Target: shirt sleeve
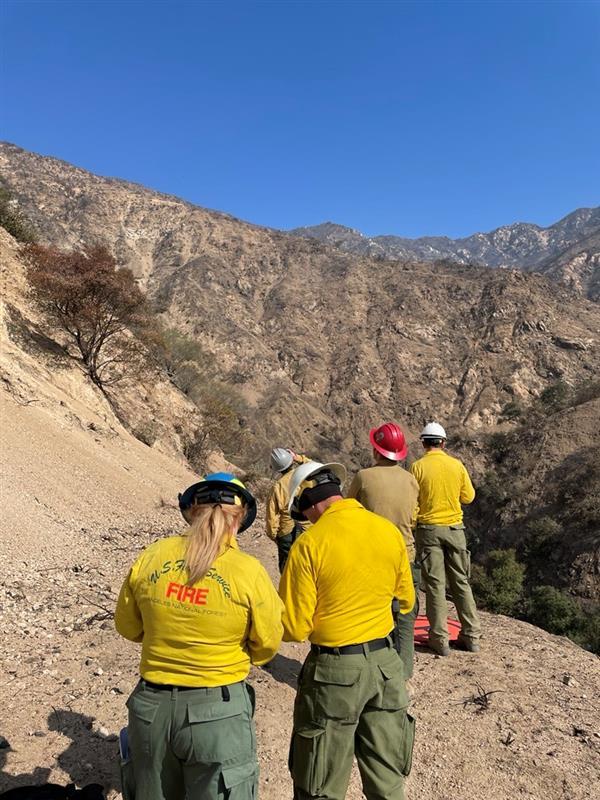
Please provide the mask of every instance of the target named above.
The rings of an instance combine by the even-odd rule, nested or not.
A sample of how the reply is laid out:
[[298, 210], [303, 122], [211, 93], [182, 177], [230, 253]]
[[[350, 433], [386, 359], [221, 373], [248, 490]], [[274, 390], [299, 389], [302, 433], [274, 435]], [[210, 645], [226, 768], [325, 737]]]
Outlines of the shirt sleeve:
[[360, 480], [358, 472], [354, 477], [348, 490], [347, 489], [346, 497], [349, 499], [359, 499], [360, 487]]
[[317, 590], [309, 551], [301, 537], [291, 550], [280, 581], [279, 594], [284, 604], [283, 622], [284, 630], [283, 641], [306, 641], [313, 629], [313, 622], [317, 601]]
[[131, 569], [122, 586], [117, 603], [115, 614], [115, 626], [118, 633], [125, 638], [131, 641], [138, 642], [142, 642], [144, 633], [142, 616], [136, 601], [134, 591], [137, 562]]
[[262, 665], [271, 660], [278, 651], [282, 638], [283, 631], [282, 620], [283, 605], [265, 569], [261, 566], [257, 574], [253, 594], [250, 600], [251, 606], [251, 617], [247, 643], [251, 661], [254, 665]]
[[413, 609], [415, 602], [415, 594], [411, 570], [405, 543], [403, 538], [400, 534], [401, 550], [400, 563], [397, 575], [396, 586], [394, 591], [394, 595], [399, 601], [401, 614], [407, 614]]
[[416, 528], [418, 520], [419, 510], [419, 506], [418, 501], [417, 501], [414, 506], [413, 511], [411, 517], [411, 529], [414, 531]]
[[272, 488], [266, 505], [266, 532], [269, 538], [275, 540], [278, 534], [280, 517], [278, 499], [278, 492], [279, 482], [276, 482]]
[[463, 465], [462, 470], [462, 482], [460, 494], [460, 500], [461, 504], [466, 505], [470, 504], [475, 499], [475, 491], [466, 468]]

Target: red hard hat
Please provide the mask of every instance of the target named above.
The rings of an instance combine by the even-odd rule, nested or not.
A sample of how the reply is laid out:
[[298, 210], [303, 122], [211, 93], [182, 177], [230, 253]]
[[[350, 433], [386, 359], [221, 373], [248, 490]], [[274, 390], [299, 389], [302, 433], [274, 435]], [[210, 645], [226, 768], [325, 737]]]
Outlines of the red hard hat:
[[387, 422], [377, 428], [371, 429], [369, 436], [372, 446], [383, 456], [391, 460], [401, 461], [405, 459], [407, 454], [408, 450], [404, 434], [400, 426], [393, 422]]

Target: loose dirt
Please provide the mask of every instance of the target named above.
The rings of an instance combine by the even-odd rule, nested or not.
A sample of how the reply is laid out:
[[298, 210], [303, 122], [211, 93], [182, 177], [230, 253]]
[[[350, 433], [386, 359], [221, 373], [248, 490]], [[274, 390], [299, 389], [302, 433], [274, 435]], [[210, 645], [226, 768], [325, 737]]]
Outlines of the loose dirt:
[[[10, 746], [0, 749], [0, 789], [49, 780], [103, 783], [111, 800], [120, 796], [116, 735], [126, 721], [125, 699], [138, 678], [138, 647], [121, 639], [113, 629], [112, 612], [120, 584], [137, 552], [157, 537], [183, 528], [172, 500], [193, 477], [181, 465], [134, 440], [70, 425], [44, 408], [20, 405], [3, 392], [1, 410], [3, 455], [0, 613], [3, 634], [0, 687], [0, 734]], [[595, 798], [600, 774], [600, 660], [563, 639], [507, 618], [483, 614], [483, 651], [478, 655], [455, 652], [444, 660], [423, 649], [417, 652], [412, 707], [419, 724], [412, 772], [407, 785], [407, 798], [493, 800], [518, 797], [551, 800], [579, 800]], [[252, 670], [250, 677], [258, 695], [257, 724], [262, 800], [279, 800], [293, 795], [286, 763], [296, 677], [308, 647], [287, 643], [269, 666]], [[259, 521], [241, 540], [243, 548], [260, 559], [276, 581], [275, 552]], [[357, 774], [353, 774], [347, 797], [352, 800], [362, 797]]]

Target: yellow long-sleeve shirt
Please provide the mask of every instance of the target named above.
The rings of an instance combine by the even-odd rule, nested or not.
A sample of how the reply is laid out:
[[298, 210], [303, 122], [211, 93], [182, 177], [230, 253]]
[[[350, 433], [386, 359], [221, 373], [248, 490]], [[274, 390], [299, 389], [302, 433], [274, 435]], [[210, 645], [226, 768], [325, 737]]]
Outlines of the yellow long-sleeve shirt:
[[174, 536], [152, 543], [136, 560], [122, 586], [115, 614], [116, 629], [125, 638], [142, 644], [140, 671], [143, 678], [156, 683], [204, 687], [224, 685], [246, 679], [251, 663], [259, 665], [268, 662], [277, 652], [282, 636], [282, 604], [266, 571], [257, 559], [239, 551], [235, 538], [224, 548], [205, 577], [190, 587], [186, 586], [187, 574], [184, 563], [186, 536]]
[[416, 525], [418, 513], [418, 501], [419, 487], [414, 477], [400, 465], [377, 465], [357, 472], [347, 493], [347, 497], [357, 499], [365, 508], [388, 519], [400, 530], [406, 543], [409, 560], [414, 563], [415, 555], [415, 548], [413, 530]]
[[[266, 506], [266, 532], [269, 537], [274, 540], [281, 536], [287, 535], [292, 532], [295, 526], [295, 522], [291, 517], [288, 510], [290, 483], [294, 470], [292, 467], [278, 479], [274, 484], [271, 490]], [[294, 466], [308, 462], [310, 459], [303, 455], [299, 455]]]
[[391, 522], [365, 509], [355, 499], [343, 499], [330, 505], [315, 524], [298, 539], [291, 551], [280, 582], [279, 593], [284, 602], [284, 641], [302, 641], [307, 638], [314, 643], [329, 646], [341, 646], [387, 636], [393, 628], [391, 605], [393, 597], [399, 598], [402, 613], [408, 613], [413, 607], [415, 599], [412, 577], [404, 540], [400, 532]]
[[419, 485], [419, 506], [418, 523], [445, 526], [461, 523], [463, 518], [462, 504], [470, 504], [475, 496], [475, 491], [468, 473], [461, 461], [449, 455], [441, 449], [427, 451], [424, 456], [411, 465], [410, 470]]

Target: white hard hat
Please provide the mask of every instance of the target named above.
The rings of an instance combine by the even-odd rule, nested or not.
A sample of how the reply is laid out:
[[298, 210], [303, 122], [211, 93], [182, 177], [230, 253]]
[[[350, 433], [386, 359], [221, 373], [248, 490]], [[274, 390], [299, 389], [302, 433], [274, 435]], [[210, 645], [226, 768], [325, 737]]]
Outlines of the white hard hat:
[[289, 449], [281, 447], [274, 447], [271, 452], [271, 466], [274, 471], [281, 472], [289, 468], [293, 462], [293, 455]]
[[425, 438], [440, 439], [446, 440], [447, 438], [446, 433], [444, 429], [440, 424], [435, 422], [431, 422], [426, 425], [422, 431], [420, 435], [421, 439]]
[[341, 487], [346, 479], [347, 473], [345, 467], [341, 464], [336, 462], [324, 463], [314, 461], [310, 461], [302, 464], [294, 470], [290, 483], [288, 509], [293, 518], [295, 518], [293, 508], [295, 499], [308, 487], [302, 485], [308, 481], [311, 476], [326, 470], [330, 471], [339, 480], [341, 492]]

